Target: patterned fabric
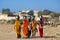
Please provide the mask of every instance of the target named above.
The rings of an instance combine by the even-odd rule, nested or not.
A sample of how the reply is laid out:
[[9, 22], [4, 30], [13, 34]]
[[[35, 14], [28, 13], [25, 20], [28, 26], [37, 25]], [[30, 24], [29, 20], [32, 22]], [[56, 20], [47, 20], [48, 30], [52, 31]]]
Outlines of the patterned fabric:
[[32, 24], [32, 30], [36, 30], [36, 25], [35, 21], [32, 21], [31, 26]]

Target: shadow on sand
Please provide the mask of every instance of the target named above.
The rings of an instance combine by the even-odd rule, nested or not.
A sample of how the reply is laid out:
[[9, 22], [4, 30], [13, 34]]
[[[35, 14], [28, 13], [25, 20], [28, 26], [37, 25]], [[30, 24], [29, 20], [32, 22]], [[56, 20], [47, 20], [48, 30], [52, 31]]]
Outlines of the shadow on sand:
[[29, 37], [32, 38], [58, 38], [55, 36], [47, 36], [39, 37], [41, 36], [37, 36], [33, 37]]
[[[47, 36], [39, 37], [41, 36], [36, 36], [34, 37], [26, 38], [27, 39], [39, 38], [58, 38], [55, 36]], [[24, 38], [22, 38], [22, 39], [26, 39]]]

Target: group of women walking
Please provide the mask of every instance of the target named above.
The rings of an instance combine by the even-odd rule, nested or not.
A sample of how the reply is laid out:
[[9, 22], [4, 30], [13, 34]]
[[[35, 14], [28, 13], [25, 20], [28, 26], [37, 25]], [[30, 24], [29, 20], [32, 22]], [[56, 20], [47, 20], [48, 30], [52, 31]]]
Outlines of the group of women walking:
[[[23, 23], [21, 24], [19, 20], [20, 17], [18, 16], [16, 16], [16, 20], [14, 25], [14, 29], [16, 33], [17, 37], [17, 38], [21, 38], [22, 36], [23, 34], [23, 37], [29, 38], [32, 34], [32, 37], [35, 37], [36, 33], [36, 30], [40, 31], [39, 32], [40, 37], [43, 37], [43, 23], [44, 25], [42, 18], [42, 16], [40, 16], [40, 19], [38, 23], [38, 30], [37, 28], [36, 24], [37, 25], [35, 21], [35, 16], [30, 17], [32, 16], [28, 17], [28, 20], [26, 15], [25, 17], [24, 15], [23, 19]], [[21, 34], [22, 32], [22, 35]]]

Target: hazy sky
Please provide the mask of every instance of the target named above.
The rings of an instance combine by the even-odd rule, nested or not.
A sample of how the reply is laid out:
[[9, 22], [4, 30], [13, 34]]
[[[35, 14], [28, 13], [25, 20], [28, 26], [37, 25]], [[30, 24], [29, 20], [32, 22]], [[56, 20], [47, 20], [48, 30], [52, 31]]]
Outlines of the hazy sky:
[[8, 8], [12, 11], [16, 11], [17, 12], [23, 10], [42, 10], [47, 9], [53, 11], [60, 12], [60, 0], [0, 0], [0, 12], [1, 12], [3, 8]]

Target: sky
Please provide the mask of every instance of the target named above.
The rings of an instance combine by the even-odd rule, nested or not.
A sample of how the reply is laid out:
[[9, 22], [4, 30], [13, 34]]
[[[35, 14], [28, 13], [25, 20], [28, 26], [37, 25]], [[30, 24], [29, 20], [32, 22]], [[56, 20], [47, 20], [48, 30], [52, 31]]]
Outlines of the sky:
[[13, 12], [16, 12], [24, 10], [45, 10], [46, 9], [57, 12], [60, 12], [60, 0], [0, 0], [0, 12], [2, 12], [2, 9], [5, 8], [5, 9], [8, 8]]

